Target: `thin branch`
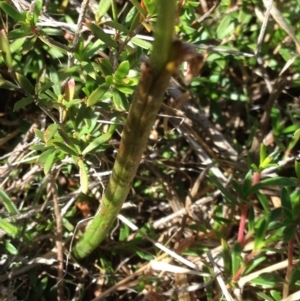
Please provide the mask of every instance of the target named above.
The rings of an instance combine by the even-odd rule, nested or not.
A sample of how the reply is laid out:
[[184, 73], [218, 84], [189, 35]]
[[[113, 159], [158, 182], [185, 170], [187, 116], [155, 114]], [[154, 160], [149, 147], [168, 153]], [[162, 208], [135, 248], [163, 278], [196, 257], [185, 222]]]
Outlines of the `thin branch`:
[[[89, 0], [83, 0], [78, 18], [76, 31], [75, 32], [72, 47], [74, 49], [76, 49], [77, 45], [78, 45], [79, 39], [81, 32], [83, 22], [87, 8], [89, 4]], [[70, 68], [74, 62], [74, 58], [72, 54], [69, 53], [68, 66], [68, 68]]]
[[271, 93], [273, 89], [269, 76], [264, 67], [264, 62], [262, 58], [259, 53], [260, 47], [261, 49], [261, 44], [262, 44], [266, 29], [269, 19], [271, 10], [273, 5], [273, 0], [269, 0], [269, 2], [264, 4], [268, 5], [267, 6], [267, 9], [265, 15], [261, 28], [254, 53], [256, 57], [259, 68], [261, 72], [261, 76], [262, 76], [266, 84], [267, 90], [268, 88], [269, 93]]
[[199, 23], [199, 24], [209, 17], [218, 6], [220, 5], [221, 1], [222, 0], [217, 0], [213, 6], [202, 16], [197, 20], [192, 23], [193, 26], [195, 23]]
[[257, 42], [255, 52], [254, 50], [255, 55], [257, 55], [261, 47], [262, 42], [264, 37], [267, 25], [269, 20], [271, 9], [273, 4], [273, 0], [269, 0], [269, 3], [267, 3], [267, 8], [261, 29], [259, 35]]
[[51, 176], [50, 175], [49, 181], [47, 185], [47, 192], [48, 190], [47, 198], [51, 198], [52, 196], [53, 202], [56, 221], [56, 246], [57, 250], [58, 272], [58, 281], [57, 285], [58, 287], [57, 300], [60, 301], [66, 300], [64, 298], [64, 283], [63, 279], [64, 275], [64, 264], [63, 266], [64, 261], [63, 254], [64, 254], [63, 249], [63, 230], [62, 221], [57, 194], [55, 181], [53, 177]]

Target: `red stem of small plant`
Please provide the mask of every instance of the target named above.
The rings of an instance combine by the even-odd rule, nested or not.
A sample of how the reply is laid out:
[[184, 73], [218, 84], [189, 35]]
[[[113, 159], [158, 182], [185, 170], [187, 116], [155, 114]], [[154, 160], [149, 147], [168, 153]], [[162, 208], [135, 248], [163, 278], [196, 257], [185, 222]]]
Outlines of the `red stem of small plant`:
[[[237, 282], [240, 278], [242, 274], [246, 267], [244, 266], [246, 265], [242, 265], [238, 270], [234, 276], [233, 276], [232, 280], [233, 282]], [[246, 263], [247, 263], [257, 255], [258, 254], [254, 251], [253, 251], [246, 257], [245, 262]]]
[[242, 206], [240, 220], [238, 235], [238, 239], [237, 239], [240, 244], [243, 245], [244, 241], [244, 229], [245, 231], [246, 222], [249, 206], [248, 204], [243, 204]]
[[[245, 229], [246, 225], [246, 221], [249, 208], [249, 205], [247, 204], [243, 204], [241, 208], [241, 214], [239, 228], [238, 235], [238, 239], [237, 239], [240, 244], [243, 245], [245, 239], [244, 236]], [[252, 177], [252, 186], [256, 184], [260, 181], [260, 173], [255, 171]], [[252, 194], [250, 197], [249, 195], [249, 201], [251, 202], [253, 198]]]
[[[244, 232], [245, 234], [246, 223], [249, 206], [248, 204], [242, 204], [241, 209], [240, 223], [239, 226], [238, 237], [237, 239], [241, 246], [243, 246], [245, 239]], [[256, 184], [260, 181], [260, 173], [255, 171], [252, 177], [252, 186]], [[234, 276], [232, 281], [238, 281], [245, 267], [241, 266]], [[254, 255], [254, 253], [252, 254], [251, 252], [245, 261], [249, 261]], [[249, 195], [249, 201], [251, 202], [253, 198], [252, 194], [250, 197]]]
[[232, 279], [233, 282], [236, 282], [240, 279], [241, 275], [245, 268], [244, 266], [240, 266], [239, 270], [236, 272]]

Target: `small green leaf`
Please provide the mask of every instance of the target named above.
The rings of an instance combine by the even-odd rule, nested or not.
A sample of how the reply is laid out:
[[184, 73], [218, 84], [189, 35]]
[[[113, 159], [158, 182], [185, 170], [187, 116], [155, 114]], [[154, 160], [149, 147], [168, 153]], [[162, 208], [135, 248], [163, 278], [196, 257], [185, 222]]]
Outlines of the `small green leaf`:
[[266, 144], [261, 143], [260, 146], [260, 154], [259, 152], [260, 158], [260, 165], [263, 163], [267, 155], [267, 149], [265, 145]]
[[[294, 123], [296, 124], [293, 124], [284, 128], [283, 130], [279, 129], [279, 132], [283, 134], [290, 134], [292, 133], [294, 137], [296, 131], [299, 129], [299, 125], [300, 125], [299, 123]], [[280, 127], [280, 122], [282, 120], [278, 120], [280, 121], [278, 123], [279, 123], [278, 127]], [[300, 114], [300, 109], [299, 112]], [[299, 116], [300, 118], [300, 115]]]
[[117, 89], [119, 91], [125, 94], [131, 95], [136, 90], [132, 87], [119, 85], [117, 84], [115, 84], [115, 86]]
[[3, 59], [5, 63], [8, 68], [12, 68], [12, 60], [10, 48], [9, 42], [6, 34], [4, 30], [2, 30], [4, 29], [0, 30], [0, 51], [2, 55]]
[[263, 262], [267, 259], [267, 257], [262, 255], [258, 255], [260, 256], [256, 257], [249, 262], [248, 263], [247, 267], [244, 273], [244, 274], [248, 274], [249, 273], [253, 270]]
[[242, 185], [236, 181], [234, 179], [233, 181], [232, 179], [231, 184], [233, 188], [237, 193], [241, 199], [246, 199], [245, 192], [243, 189]]
[[48, 39], [46, 35], [45, 36], [41, 35], [38, 36], [39, 40], [40, 40], [50, 48], [47, 51], [53, 56], [58, 58], [63, 57], [64, 54], [67, 54], [67, 50], [66, 50], [63, 45], [62, 47], [56, 43], [56, 44], [51, 43], [51, 40]]
[[57, 157], [57, 151], [52, 151], [48, 156], [45, 162], [44, 167], [44, 173], [47, 175], [49, 171], [50, 171], [52, 166], [54, 162], [56, 157]]
[[38, 22], [38, 19], [40, 15], [43, 5], [43, 1], [41, 0], [35, 0], [34, 5], [33, 17], [33, 21], [34, 25]]
[[44, 135], [43, 137], [44, 133], [44, 132], [38, 129], [35, 129], [34, 131], [36, 136], [41, 140], [43, 141], [44, 139]]
[[262, 287], [266, 288], [270, 288], [278, 286], [280, 283], [284, 283], [284, 281], [282, 277], [277, 274], [273, 273], [262, 273], [255, 279], [250, 281], [252, 284], [264, 286]]
[[105, 80], [106, 84], [110, 86], [111, 85], [113, 84], [114, 80], [113, 81], [113, 76], [111, 75], [107, 75], [105, 78]]
[[249, 206], [248, 215], [248, 232], [250, 232], [254, 231], [255, 225], [255, 219], [256, 215], [254, 211], [254, 207], [253, 206]]
[[266, 186], [274, 186], [279, 185], [280, 187], [287, 186], [297, 186], [297, 179], [295, 178], [278, 177], [275, 177], [271, 178], [267, 178], [260, 180], [260, 182], [259, 183], [254, 185], [249, 189], [248, 194], [250, 195], [255, 193], [260, 189]]
[[13, 237], [15, 237], [18, 235], [18, 231], [19, 232], [17, 227], [7, 221], [3, 219], [0, 219], [0, 228], [1, 228], [9, 235]]
[[268, 301], [274, 301], [273, 298], [262, 292], [257, 292], [255, 293], [263, 299], [263, 300]]
[[17, 255], [18, 254], [18, 250], [17, 247], [16, 249], [14, 245], [9, 242], [10, 241], [5, 240], [4, 242], [4, 246], [7, 251], [11, 254], [13, 255]]
[[28, 38], [26, 37], [21, 37], [23, 38], [13, 39], [13, 41], [10, 45], [11, 54], [12, 53], [18, 53], [23, 51], [23, 46], [25, 42], [26, 42]]
[[281, 295], [278, 291], [272, 290], [270, 290], [270, 295], [273, 297], [275, 301], [279, 301], [282, 300], [282, 296]]
[[16, 75], [17, 80], [21, 88], [30, 95], [34, 95], [35, 91], [34, 87], [33, 86], [26, 76], [23, 75], [19, 73], [15, 73]]
[[222, 185], [217, 178], [212, 172], [209, 172], [209, 177], [210, 179], [216, 187], [220, 190], [227, 200], [231, 202], [232, 204], [239, 205], [239, 203], [237, 199], [229, 192], [229, 190]]
[[300, 180], [300, 161], [299, 163], [296, 159], [295, 164], [295, 170], [298, 180]]
[[254, 170], [252, 171], [259, 172], [257, 173], [261, 172], [257, 166], [253, 163], [250, 165], [252, 167], [250, 168]]
[[23, 23], [26, 19], [26, 15], [27, 14], [18, 12], [15, 8], [3, 1], [1, 1], [0, 4], [0, 8], [8, 15], [15, 20], [19, 22], [23, 21]]
[[232, 271], [231, 249], [230, 249], [228, 244], [226, 240], [222, 238], [221, 237], [222, 253], [222, 257], [224, 264], [224, 269], [227, 275], [231, 275], [232, 274], [231, 270]]
[[95, 149], [100, 145], [106, 142], [111, 138], [112, 134], [113, 133], [106, 133], [95, 139], [83, 150], [82, 155], [85, 155]]
[[69, 154], [70, 155], [77, 156], [79, 155], [75, 150], [63, 143], [59, 142], [53, 142], [53, 146], [54, 144], [57, 148], [58, 149], [65, 153]]
[[[30, 27], [28, 26], [23, 26], [19, 28], [17, 28], [13, 30], [8, 33], [8, 36], [10, 40], [15, 41], [17, 39], [26, 37], [27, 38], [31, 36], [32, 36], [32, 32]], [[24, 52], [24, 47], [23, 50]]]
[[65, 88], [64, 95], [65, 101], [70, 102], [74, 99], [75, 91], [76, 87], [75, 82], [73, 78], [72, 78], [66, 83]]
[[38, 32], [38, 34], [45, 36], [59, 36], [63, 35], [64, 31], [63, 32], [62, 28], [55, 28], [47, 27], [43, 27], [43, 29], [39, 29]]
[[149, 15], [152, 15], [156, 13], [157, 5], [157, 0], [143, 0], [144, 3], [146, 7], [147, 11]]
[[45, 143], [48, 144], [48, 143], [54, 136], [57, 132], [59, 125], [54, 123], [55, 124], [50, 124], [46, 130], [45, 131], [43, 137]]
[[77, 152], [78, 148], [78, 141], [74, 138], [73, 137], [68, 135], [65, 130], [61, 126], [58, 130], [58, 132], [63, 140], [64, 140], [65, 143], [75, 151]]
[[18, 111], [20, 109], [25, 107], [30, 104], [34, 102], [34, 98], [32, 97], [25, 97], [27, 98], [23, 98], [15, 103], [14, 106], [13, 111]]
[[217, 38], [222, 40], [223, 39], [227, 36], [233, 33], [235, 28], [234, 21], [233, 23], [231, 15], [228, 15], [224, 17], [218, 27], [216, 32], [217, 36]]
[[131, 42], [137, 46], [141, 47], [142, 48], [148, 50], [152, 49], [152, 44], [150, 42], [140, 39], [136, 37], [133, 37], [131, 40]]
[[123, 101], [122, 96], [117, 89], [113, 89], [112, 93], [113, 97], [113, 103], [115, 107], [116, 110], [120, 111], [124, 111], [125, 109], [125, 107]]
[[99, 2], [98, 9], [97, 13], [98, 11], [98, 18], [100, 19], [106, 14], [109, 9], [111, 5], [111, 0], [102, 0], [100, 1]]
[[300, 197], [300, 191], [299, 189], [295, 189], [290, 195], [293, 209], [293, 217], [294, 219], [299, 217], [300, 215], [300, 201], [299, 203]]
[[296, 145], [300, 138], [300, 128], [295, 131], [293, 136], [288, 146], [288, 150], [289, 150], [293, 149], [295, 145]]
[[259, 192], [257, 192], [256, 195], [257, 196], [259, 201], [263, 208], [265, 213], [266, 213], [270, 212], [269, 201], [266, 195]]
[[119, 15], [118, 11], [118, 7], [117, 6], [116, 1], [112, 1], [112, 7], [111, 5], [112, 11], [112, 19], [115, 21], [119, 20], [118, 19], [118, 15]]
[[[140, 12], [136, 11], [134, 6], [128, 13], [126, 16], [125, 21], [126, 24], [130, 25], [129, 30], [130, 33], [132, 33], [140, 26], [140, 22], [141, 16]], [[146, 15], [146, 12], [143, 13]]]
[[256, 224], [255, 229], [256, 227], [255, 235], [254, 250], [258, 251], [259, 250], [265, 245], [265, 240], [266, 232], [268, 227], [269, 221], [269, 215], [266, 215], [265, 217], [259, 220]]
[[242, 249], [239, 243], [235, 243], [232, 252], [232, 275], [233, 275], [237, 272], [241, 265], [243, 261], [241, 254], [242, 250]]
[[130, 65], [128, 60], [121, 62], [116, 71], [114, 75], [114, 78], [118, 79], [122, 79], [126, 77], [130, 69]]
[[114, 48], [118, 48], [118, 45], [116, 41], [112, 39], [110, 35], [106, 34], [100, 27], [92, 23], [89, 23], [88, 26], [90, 30], [94, 33], [96, 37], [103, 41], [106, 45]]
[[39, 155], [38, 159], [38, 163], [45, 164], [45, 163], [47, 160], [48, 156], [52, 154], [54, 151], [55, 153], [55, 149], [52, 147], [45, 150], [45, 146], [44, 148], [44, 151]]
[[105, 83], [101, 85], [95, 90], [94, 90], [88, 98], [87, 101], [87, 107], [88, 107], [92, 106], [101, 101], [102, 96], [106, 93], [109, 87], [110, 86]]
[[296, 230], [296, 226], [294, 225], [289, 225], [285, 227], [283, 231], [282, 238], [282, 242], [284, 243], [288, 243], [295, 235]]
[[[59, 135], [54, 137], [50, 142], [50, 145], [55, 145], [53, 144], [57, 142], [65, 145], [73, 150], [73, 154], [75, 152], [77, 157], [80, 153], [81, 155], [82, 142], [76, 138], [73, 137], [65, 132], [66, 131], [61, 129], [63, 128], [59, 128], [58, 131]], [[76, 134], [77, 136], [77, 133]]]
[[80, 170], [80, 184], [81, 192], [85, 194], [87, 194], [88, 190], [88, 177], [87, 170], [86, 166], [82, 160], [83, 159], [79, 159], [78, 161], [78, 165]]
[[0, 198], [2, 201], [6, 209], [9, 214], [14, 215], [19, 214], [19, 212], [15, 205], [8, 195], [1, 189], [0, 190]]
[[139, 2], [138, 0], [130, 0], [130, 1], [139, 12], [139, 13], [145, 17], [146, 17], [147, 13], [142, 7]]
[[262, 170], [268, 167], [270, 167], [270, 163], [272, 162], [273, 158], [271, 156], [267, 156], [260, 165], [259, 168]]
[[[90, 60], [95, 54], [99, 49], [99, 48], [103, 46], [103, 42], [100, 40], [96, 40], [95, 42], [87, 44], [83, 50], [81, 55], [81, 59], [82, 63], [90, 62]], [[86, 68], [91, 67], [91, 71], [94, 72], [95, 70], [92, 65], [93, 64], [88, 63], [88, 64], [81, 66]], [[90, 74], [89, 74], [90, 76], [92, 75]]]
[[289, 285], [292, 289], [294, 285], [295, 286], [297, 281], [299, 281], [300, 277], [300, 269], [299, 265], [295, 265], [294, 270], [292, 274], [291, 278], [289, 282]]
[[[67, 231], [72, 232], [73, 232], [75, 228], [73, 224], [72, 226], [72, 223], [69, 222], [67, 218], [63, 218], [62, 221], [64, 228], [66, 228]], [[69, 213], [66, 213], [65, 217], [73, 217], [74, 215], [74, 211], [73, 213], [71, 209], [70, 211], [67, 212]]]
[[248, 195], [247, 191], [251, 188], [252, 184], [252, 180], [253, 174], [251, 168], [246, 175], [242, 186], [243, 195], [249, 196]]
[[57, 97], [58, 97], [62, 94], [61, 91], [60, 82], [59, 77], [57, 71], [52, 65], [50, 68], [50, 79], [53, 84], [54, 84], [53, 86], [53, 90], [56, 96]]
[[66, 104], [65, 103], [65, 108], [67, 109], [71, 107], [75, 107], [74, 106], [82, 103], [82, 99], [72, 99], [74, 100], [70, 101]]
[[38, 83], [38, 87], [37, 94], [41, 95], [40, 96], [50, 88], [54, 85], [53, 84], [51, 81], [46, 80], [44, 83]]
[[119, 233], [119, 241], [125, 241], [127, 240], [130, 233], [130, 229], [126, 224], [122, 224], [122, 226]]
[[10, 90], [14, 90], [18, 89], [18, 86], [17, 85], [13, 83], [8, 81], [1, 78], [0, 79], [0, 87], [4, 89]]
[[285, 187], [282, 187], [281, 190], [281, 200], [283, 215], [286, 219], [291, 220], [293, 219], [293, 208], [291, 199], [290, 195], [288, 191]]
[[154, 259], [154, 256], [148, 253], [148, 251], [144, 251], [140, 248], [139, 247], [135, 247], [133, 251], [134, 253], [142, 259], [150, 262], [150, 261]]
[[279, 241], [282, 241], [282, 239], [284, 231], [284, 227], [281, 228], [274, 233], [273, 233], [269, 236], [268, 237], [265, 242], [265, 246], [267, 246], [271, 244], [273, 244]]
[[104, 76], [108, 76], [113, 74], [113, 67], [109, 59], [103, 58], [99, 60], [101, 61], [100, 62], [99, 65], [100, 69], [102, 72]]
[[113, 28], [120, 31], [121, 32], [126, 33], [124, 34], [129, 34], [129, 30], [124, 26], [120, 23], [119, 23], [112, 21], [108, 21], [104, 23], [104, 24]]

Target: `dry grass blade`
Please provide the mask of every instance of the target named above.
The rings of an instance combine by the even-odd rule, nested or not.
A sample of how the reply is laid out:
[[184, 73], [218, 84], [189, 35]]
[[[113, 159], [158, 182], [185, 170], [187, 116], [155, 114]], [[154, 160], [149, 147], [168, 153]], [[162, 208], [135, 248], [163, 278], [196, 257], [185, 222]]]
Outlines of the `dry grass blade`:
[[280, 301], [298, 301], [300, 298], [300, 291], [298, 291], [294, 293], [285, 298], [284, 298]]
[[[138, 233], [144, 237], [162, 251], [169, 255], [170, 256], [175, 259], [198, 272], [198, 270], [199, 270], [197, 266], [188, 260], [179, 255], [175, 252], [166, 247], [160, 243], [155, 241], [146, 234], [138, 229], [138, 227], [131, 222], [126, 218], [120, 214], [118, 215], [118, 219], [125, 223], [128, 226], [133, 230], [138, 232]], [[201, 273], [200, 270], [199, 273]]]
[[[295, 43], [298, 54], [300, 54], [300, 43], [295, 33], [293, 28], [290, 26], [282, 15], [282, 13], [273, 5], [270, 10], [272, 16], [280, 26], [290, 37]], [[263, 0], [265, 6], [268, 7], [270, 6], [270, 3], [274, 2], [272, 1]]]
[[222, 293], [227, 301], [232, 301], [234, 300], [230, 294], [228, 290], [220, 272], [220, 271], [216, 265], [213, 257], [211, 252], [209, 251], [207, 254], [209, 260], [213, 268], [215, 275], [216, 275], [216, 279], [219, 285], [222, 292]]
[[[252, 273], [240, 278], [240, 279], [238, 282], [240, 288], [243, 288], [247, 282], [248, 282], [258, 277], [260, 274], [265, 273], [270, 273], [283, 269], [287, 268], [288, 264], [288, 260], [284, 260], [284, 261], [271, 265], [265, 268]], [[295, 260], [294, 259], [293, 264], [297, 264], [299, 261], [300, 260]]]

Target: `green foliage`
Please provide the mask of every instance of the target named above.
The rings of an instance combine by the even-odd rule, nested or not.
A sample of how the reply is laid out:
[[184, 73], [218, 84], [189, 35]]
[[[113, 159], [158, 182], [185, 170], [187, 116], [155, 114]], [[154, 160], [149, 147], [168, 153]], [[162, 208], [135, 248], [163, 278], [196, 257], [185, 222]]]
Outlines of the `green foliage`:
[[[273, 4], [292, 31], [288, 30], [272, 11], [261, 41], [262, 24], [266, 9], [261, 1], [221, 1], [204, 20], [199, 21], [210, 7], [209, 1], [177, 1], [174, 11], [175, 17], [158, 18], [170, 12], [170, 7], [160, 12], [157, 0], [129, 1], [101, 0], [87, 8], [81, 30], [77, 31], [78, 7], [70, 1], [37, 1], [18, 7], [19, 1], [0, 1], [0, 81], [1, 97], [0, 110], [1, 184], [0, 251], [4, 254], [16, 256], [0, 268], [1, 277], [15, 268], [22, 267], [31, 257], [44, 258], [56, 243], [57, 227], [52, 195], [48, 187], [49, 179], [54, 178], [59, 207], [62, 212], [62, 242], [69, 251], [86, 232], [81, 228], [74, 233], [77, 223], [96, 213], [101, 198], [103, 214], [111, 220], [91, 229], [95, 230], [76, 250], [75, 255], [86, 254], [91, 240], [101, 232], [103, 242], [82, 264], [88, 270], [91, 281], [80, 294], [81, 301], [110, 288], [120, 280], [132, 275], [158, 255], [158, 250], [140, 234], [135, 234], [124, 224], [109, 232], [126, 196], [138, 207], [123, 210], [147, 235], [183, 255], [199, 258], [212, 277], [204, 277], [211, 284], [204, 290], [199, 288], [192, 299], [222, 300], [210, 263], [205, 259], [206, 252], [211, 249], [231, 296], [235, 287], [243, 283], [241, 300], [282, 300], [299, 290], [299, 264], [291, 264], [298, 256], [300, 201], [299, 188], [300, 164], [297, 160], [300, 134], [299, 87], [299, 4], [296, 0]], [[19, 299], [34, 300], [57, 300], [57, 275], [46, 264], [45, 273], [40, 274], [39, 269], [31, 269], [17, 290]], [[164, 280], [148, 272], [138, 275], [134, 291], [141, 292], [146, 290], [164, 293], [174, 277], [169, 273]], [[150, 94], [156, 100], [166, 99], [160, 115], [155, 116], [160, 106], [148, 110], [136, 97]], [[73, 284], [82, 281], [69, 265], [65, 279], [65, 294], [72, 300]], [[140, 106], [135, 111], [137, 120], [126, 133], [124, 126], [130, 119], [129, 110], [135, 98]], [[144, 130], [148, 131], [140, 144], [141, 134], [133, 134], [124, 153], [121, 137]], [[186, 209], [189, 214], [182, 213], [156, 227], [151, 226], [175, 211]], [[183, 49], [174, 47], [172, 56], [169, 50], [174, 36], [185, 42]], [[225, 139], [229, 141], [238, 159], [233, 161], [226, 153]], [[120, 186], [108, 184], [104, 174], [110, 174], [116, 161], [118, 169], [111, 178]], [[91, 278], [100, 272], [107, 279], [93, 291], [96, 281]], [[195, 52], [203, 55], [201, 65], [192, 60]], [[173, 78], [167, 94], [164, 85], [171, 74]], [[101, 194], [96, 200], [91, 189], [96, 186]], [[187, 77], [194, 67], [198, 70], [190, 82]], [[116, 153], [119, 149], [127, 156], [116, 160]], [[212, 192], [218, 192], [211, 202], [201, 198], [211, 196]], [[202, 114], [208, 118], [210, 123], [200, 123]], [[280, 269], [275, 264], [286, 261], [288, 265]], [[144, 90], [137, 88], [142, 74]], [[190, 277], [189, 281], [196, 283], [204, 280]], [[198, 211], [189, 204], [200, 203]], [[74, 235], [73, 245], [69, 247], [69, 238]], [[201, 156], [204, 149], [208, 154], [208, 159]], [[182, 93], [178, 100], [172, 93]], [[110, 193], [109, 198], [105, 192], [107, 186]], [[194, 241], [188, 242], [192, 232]], [[24, 291], [25, 286], [34, 290]]]
[[19, 214], [19, 212], [15, 205], [7, 194], [1, 188], [0, 191], [0, 196], [1, 200], [5, 207], [8, 213], [12, 215]]
[[278, 284], [283, 282], [284, 281], [283, 278], [278, 275], [270, 273], [264, 273], [262, 274], [254, 280], [252, 281], [251, 282], [256, 285], [261, 286], [268, 288], [272, 288], [277, 286]]

